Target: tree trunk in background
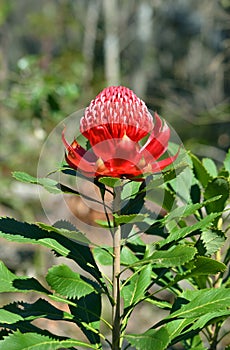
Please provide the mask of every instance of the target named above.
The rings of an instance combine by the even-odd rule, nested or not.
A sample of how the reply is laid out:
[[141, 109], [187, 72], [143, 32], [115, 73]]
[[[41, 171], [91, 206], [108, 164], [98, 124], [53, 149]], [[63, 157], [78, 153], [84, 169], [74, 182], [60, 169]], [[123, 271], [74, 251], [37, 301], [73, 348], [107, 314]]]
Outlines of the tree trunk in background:
[[95, 0], [89, 2], [87, 10], [85, 24], [85, 28], [83, 42], [83, 54], [86, 65], [86, 68], [84, 78], [84, 87], [87, 88], [90, 84], [93, 77], [93, 65], [95, 46], [97, 32], [97, 28], [100, 11], [101, 4], [101, 0]]
[[137, 57], [136, 67], [138, 68], [134, 72], [132, 78], [132, 85], [136, 94], [144, 98], [147, 88], [149, 77], [148, 71], [149, 65], [152, 67], [154, 62], [150, 61], [148, 65], [148, 49], [151, 48], [152, 28], [153, 20], [152, 15], [153, 17], [153, 6], [146, 1], [140, 2], [139, 7], [137, 13], [136, 38], [138, 50], [139, 50], [139, 54], [135, 57]]
[[103, 0], [103, 5], [105, 25], [104, 53], [105, 67], [105, 77], [107, 85], [120, 85], [120, 50], [119, 45], [118, 22], [118, 7], [117, 0]]

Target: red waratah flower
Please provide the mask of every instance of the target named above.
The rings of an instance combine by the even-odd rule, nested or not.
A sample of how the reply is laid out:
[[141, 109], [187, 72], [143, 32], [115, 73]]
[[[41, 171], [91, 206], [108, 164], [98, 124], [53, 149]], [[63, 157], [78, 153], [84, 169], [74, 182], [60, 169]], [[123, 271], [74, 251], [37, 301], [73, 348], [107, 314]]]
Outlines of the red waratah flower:
[[[177, 154], [172, 157], [157, 161], [167, 151], [170, 134], [170, 130], [167, 124], [161, 120], [157, 113], [154, 114], [155, 122], [153, 119], [144, 102], [137, 97], [130, 89], [122, 86], [113, 86], [104, 89], [90, 104], [86, 109], [84, 115], [81, 119], [80, 124], [80, 132], [90, 141], [91, 149], [87, 151], [75, 140], [69, 145], [64, 136], [64, 130], [62, 136], [64, 144], [67, 150], [66, 160], [70, 167], [78, 170], [86, 176], [99, 178], [106, 176], [132, 179], [136, 180], [141, 178], [143, 174], [152, 173], [156, 173], [168, 166], [176, 159]], [[143, 146], [139, 145], [139, 141], [150, 133], [149, 138]]]

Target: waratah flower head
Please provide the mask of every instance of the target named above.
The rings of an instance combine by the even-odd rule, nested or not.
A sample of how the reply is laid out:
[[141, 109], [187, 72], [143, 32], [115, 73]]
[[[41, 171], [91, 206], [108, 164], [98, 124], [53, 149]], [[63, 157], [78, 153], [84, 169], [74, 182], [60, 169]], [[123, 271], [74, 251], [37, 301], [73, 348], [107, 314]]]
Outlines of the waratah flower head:
[[[140, 180], [144, 174], [154, 173], [158, 172], [174, 162], [177, 155], [160, 160], [157, 160], [167, 151], [170, 134], [170, 130], [167, 124], [161, 120], [157, 113], [154, 114], [154, 120], [143, 101], [136, 96], [130, 89], [122, 86], [111, 86], [103, 90], [90, 104], [86, 109], [84, 115], [81, 119], [80, 124], [80, 132], [90, 141], [91, 149], [87, 151], [75, 140], [70, 144], [66, 141], [63, 131], [63, 141], [67, 150], [66, 159], [69, 166], [81, 172], [88, 177], [95, 177], [97, 178], [107, 176]], [[149, 134], [149, 137], [142, 147], [139, 141]]]

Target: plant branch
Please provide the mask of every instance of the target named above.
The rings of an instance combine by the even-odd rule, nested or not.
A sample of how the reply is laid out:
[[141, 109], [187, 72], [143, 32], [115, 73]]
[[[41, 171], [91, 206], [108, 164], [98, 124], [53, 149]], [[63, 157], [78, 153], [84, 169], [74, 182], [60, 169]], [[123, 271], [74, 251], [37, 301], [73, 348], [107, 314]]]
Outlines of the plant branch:
[[[121, 314], [120, 305], [120, 265], [120, 261], [121, 239], [121, 229], [120, 225], [116, 226], [115, 219], [114, 219], [113, 242], [113, 295], [114, 303], [112, 315], [113, 326], [112, 343], [112, 350], [120, 350], [120, 312]], [[113, 214], [114, 213], [120, 214], [121, 198], [121, 191], [123, 187], [119, 186], [114, 188]]]

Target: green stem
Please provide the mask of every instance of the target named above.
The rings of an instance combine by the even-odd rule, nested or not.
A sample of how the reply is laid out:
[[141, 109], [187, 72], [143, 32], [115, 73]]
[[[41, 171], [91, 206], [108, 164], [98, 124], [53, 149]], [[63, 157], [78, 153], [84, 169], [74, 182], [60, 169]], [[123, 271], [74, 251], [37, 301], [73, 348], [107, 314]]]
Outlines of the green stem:
[[[112, 321], [113, 325], [112, 340], [112, 350], [121, 350], [120, 343], [120, 333], [121, 329], [120, 320], [121, 309], [120, 296], [120, 262], [121, 240], [121, 228], [119, 224], [117, 227], [114, 220], [113, 243], [113, 294], [114, 304], [112, 312]], [[120, 214], [121, 196], [121, 191], [123, 187], [119, 186], [114, 188], [113, 213], [117, 213], [118, 215]]]

